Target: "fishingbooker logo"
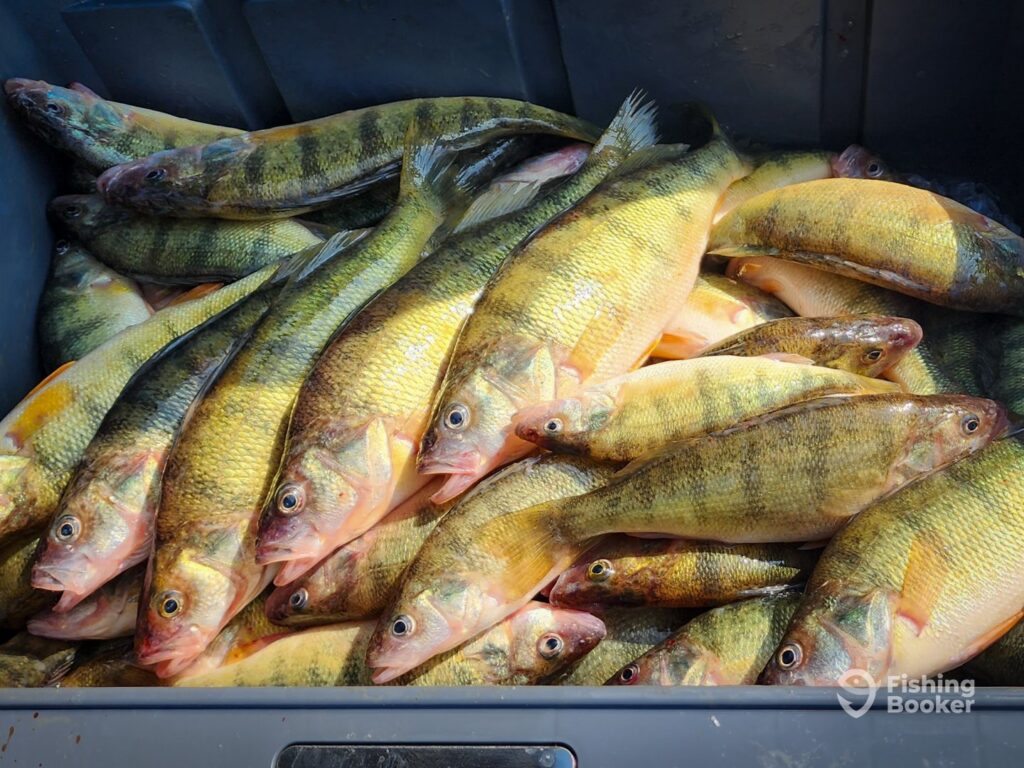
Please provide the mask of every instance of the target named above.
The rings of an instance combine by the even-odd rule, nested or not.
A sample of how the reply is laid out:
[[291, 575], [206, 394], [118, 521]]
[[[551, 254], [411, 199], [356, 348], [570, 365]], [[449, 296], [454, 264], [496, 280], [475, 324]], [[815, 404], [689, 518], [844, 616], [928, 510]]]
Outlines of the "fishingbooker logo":
[[[935, 677], [910, 677], [903, 675], [887, 677], [885, 683], [886, 709], [887, 713], [958, 714], [971, 712], [974, 701], [975, 682], [969, 679], [961, 680], [947, 680], [940, 674]], [[865, 670], [852, 669], [842, 675], [838, 682], [842, 692], [837, 692], [837, 699], [845, 712], [854, 719], [859, 718], [872, 708], [882, 686]]]

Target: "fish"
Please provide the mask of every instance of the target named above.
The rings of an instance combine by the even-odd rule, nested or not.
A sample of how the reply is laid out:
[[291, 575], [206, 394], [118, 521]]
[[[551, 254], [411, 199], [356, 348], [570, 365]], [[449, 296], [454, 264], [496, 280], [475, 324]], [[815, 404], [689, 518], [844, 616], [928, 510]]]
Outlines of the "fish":
[[40, 538], [37, 533], [29, 533], [13, 538], [0, 548], [0, 628], [16, 630], [23, 629], [29, 617], [55, 603], [55, 596], [45, 591], [34, 589], [31, 583], [31, 573]]
[[256, 131], [198, 146], [165, 151], [106, 170], [97, 182], [98, 191], [113, 203], [156, 215], [213, 216], [224, 218], [269, 218], [295, 215], [351, 195], [384, 178], [395, 175], [403, 153], [404, 138], [411, 123], [419, 124], [422, 134], [435, 137], [440, 148], [467, 149], [504, 136], [526, 133], [545, 133], [594, 142], [600, 132], [583, 120], [525, 102], [505, 99], [470, 97], [444, 97], [410, 100], [359, 109], [298, 124]]
[[624, 666], [607, 681], [606, 685], [648, 685], [667, 686], [690, 685], [753, 685], [771, 657], [799, 604], [801, 596], [798, 592], [789, 591], [778, 594], [752, 598], [728, 604], [703, 613], [689, 622], [663, 642], [634, 661]]
[[793, 312], [783, 303], [769, 294], [751, 286], [714, 273], [701, 272], [692, 291], [669, 323], [651, 354], [654, 359], [687, 359], [698, 355], [706, 348], [744, 330], [752, 328], [771, 320], [794, 316]]
[[512, 415], [526, 406], [565, 396], [588, 383], [623, 374], [645, 360], [671, 318], [673, 308], [683, 302], [695, 283], [711, 217], [723, 190], [746, 171], [745, 163], [718, 129], [706, 146], [689, 153], [684, 145], [659, 145], [638, 153], [571, 210], [552, 220], [515, 253], [489, 282], [457, 340], [417, 459], [420, 473], [450, 475], [434, 500], [440, 502], [457, 496], [490, 471], [528, 452], [533, 447], [510, 432]]
[[853, 179], [826, 179], [785, 187], [754, 197], [732, 211], [713, 228], [707, 252], [729, 258], [765, 254], [816, 266], [933, 303], [961, 310], [1021, 315], [1024, 309], [1024, 239], [991, 219], [941, 195], [894, 182]]
[[436, 483], [428, 485], [399, 505], [370, 530], [340, 548], [299, 579], [274, 590], [267, 600], [267, 616], [276, 624], [301, 627], [338, 623], [376, 617], [385, 605], [407, 565], [415, 556], [429, 533], [448, 510], [452, 504], [434, 505], [429, 498], [436, 489]]
[[[603, 621], [589, 614], [533, 602], [488, 632], [403, 677], [396, 685], [429, 686], [496, 685], [528, 685], [542, 681], [583, 656], [599, 642], [605, 633]], [[345, 623], [309, 629], [276, 641], [246, 659], [207, 674], [183, 679], [174, 685], [190, 687], [288, 686], [316, 687], [366, 684], [369, 680], [363, 657], [374, 625], [369, 621]]]
[[102, 643], [99, 647], [79, 654], [70, 672], [56, 683], [57, 688], [103, 687], [150, 687], [159, 685], [160, 681], [153, 672], [138, 665], [134, 654], [133, 641], [129, 638], [119, 638]]
[[896, 173], [877, 155], [859, 145], [854, 144], [849, 146], [832, 161], [833, 177], [869, 179], [897, 182], [903, 181], [902, 177]]
[[124, 330], [70, 366], [55, 372], [34, 389], [0, 423], [0, 544], [19, 533], [43, 528], [52, 518], [62, 492], [103, 419], [129, 381], [160, 351], [258, 289], [279, 271], [274, 265], [199, 299], [158, 312], [145, 321]]
[[77, 645], [62, 641], [42, 638], [22, 632], [9, 639], [0, 646], [0, 688], [29, 687], [41, 687], [54, 684], [71, 668], [77, 653]]
[[[366, 308], [323, 352], [300, 391], [289, 427], [276, 487], [261, 520], [256, 560], [262, 563], [284, 562], [275, 581], [279, 586], [294, 580], [338, 547], [364, 532], [388, 511], [431, 479], [416, 473], [415, 450], [426, 427], [443, 368], [460, 329], [487, 282], [523, 238], [581, 198], [628, 156], [654, 141], [654, 108], [637, 95], [626, 100], [578, 174], [516, 213], [474, 226], [451, 238]], [[516, 188], [513, 199], [538, 190]]]
[[508, 685], [531, 685], [542, 684], [557, 676], [559, 672], [587, 655], [602, 641], [607, 632], [602, 619], [585, 612], [555, 607], [535, 601], [526, 605], [499, 624], [460, 647], [433, 659], [391, 684], [398, 685], [423, 686]]
[[678, 609], [646, 608], [613, 608], [601, 612], [600, 616], [606, 627], [606, 634], [599, 644], [571, 668], [567, 670], [553, 682], [559, 685], [601, 685], [618, 670], [666, 639], [692, 616], [692, 612]]
[[1012, 437], [992, 443], [988, 448], [875, 504], [838, 533], [826, 547], [807, 585], [805, 597], [762, 677], [762, 683], [777, 685], [885, 685], [886, 676], [933, 676], [959, 666], [999, 639], [1020, 620], [1024, 603], [1024, 574], [1018, 566], [1024, 553], [1024, 521], [1020, 513], [1024, 482], [1024, 444]]
[[65, 640], [101, 640], [133, 636], [138, 612], [140, 595], [146, 568], [140, 564], [126, 571], [94, 592], [69, 610], [47, 609], [28, 621], [28, 631], [39, 636]]
[[580, 562], [559, 576], [549, 594], [549, 601], [554, 605], [585, 610], [608, 607], [640, 607], [685, 608], [714, 606], [750, 597], [775, 593], [791, 585], [804, 583], [817, 559], [818, 551], [777, 544], [723, 544], [680, 540], [642, 539], [616, 535], [605, 540]]
[[[733, 259], [728, 268], [729, 275], [777, 296], [801, 316], [812, 317], [857, 314], [876, 314], [921, 319], [926, 313], [928, 305], [897, 293], [813, 267], [768, 257]], [[921, 395], [962, 392], [963, 388], [946, 371], [937, 349], [933, 349], [929, 336], [926, 332], [924, 339], [895, 365], [884, 373], [885, 377], [898, 383], [905, 391]]]
[[205, 383], [264, 315], [281, 286], [273, 283], [257, 291], [157, 360], [143, 376], [131, 382], [105, 417], [64, 492], [45, 535], [33, 572], [33, 584], [40, 589], [63, 591], [55, 610], [64, 612], [118, 574], [147, 559], [151, 553], [156, 514], [159, 506], [162, 474], [175, 437]]
[[37, 322], [40, 349], [45, 369], [50, 372], [67, 363], [80, 359], [122, 330], [148, 319], [153, 313], [135, 282], [100, 263], [82, 245], [66, 240], [59, 240], [54, 247], [50, 273], [40, 299]]
[[322, 208], [311, 210], [301, 214], [302, 221], [310, 222], [339, 231], [373, 227], [379, 223], [395, 205], [399, 192], [399, 181], [396, 176], [381, 181], [356, 194]]
[[[518, 602], [510, 604], [502, 593], [489, 593], [480, 575], [503, 570], [506, 563], [503, 551], [489, 548], [495, 542], [479, 538], [477, 532], [492, 522], [499, 527], [513, 512], [541, 502], [585, 492], [601, 485], [613, 474], [615, 468], [570, 457], [528, 457], [489, 477], [459, 501], [433, 530], [403, 574], [398, 587], [383, 610], [367, 654], [367, 664], [375, 669], [372, 681], [377, 684], [393, 680], [439, 654], [457, 647], [495, 625], [526, 604], [535, 593], [574, 561], [572, 556], [554, 564], [529, 595], [516, 595]], [[509, 537], [515, 537], [515, 529], [502, 531]]]
[[213, 379], [179, 434], [164, 472], [154, 555], [145, 604], [139, 620], [136, 648], [140, 663], [154, 666], [159, 677], [170, 677], [186, 668], [236, 613], [261, 592], [277, 571], [256, 562], [257, 535], [260, 513], [275, 482], [291, 412], [303, 382], [330, 338], [378, 293], [418, 263], [423, 246], [436, 229], [444, 224], [452, 202], [463, 198], [462, 181], [451, 178], [451, 154], [420, 140], [416, 126], [410, 129], [409, 159], [403, 170], [403, 195], [398, 205], [372, 233], [355, 241], [337, 235], [312, 254], [312, 261], [292, 279], [240, 349]]
[[673, 442], [719, 431], [785, 407], [833, 395], [862, 395], [899, 392], [897, 384], [809, 364], [802, 358], [739, 357], [723, 355], [654, 364], [581, 390], [574, 397], [538, 404], [518, 412], [512, 419], [516, 437], [553, 451], [579, 454], [606, 461], [628, 461]]
[[896, 364], [921, 342], [924, 334], [921, 326], [912, 319], [872, 315], [848, 315], [835, 317], [785, 318], [767, 322], [714, 344], [702, 351], [701, 356], [731, 355], [736, 356], [755, 356], [782, 353], [800, 356], [808, 359], [816, 365], [845, 371], [862, 376], [877, 377]]
[[143, 280], [185, 285], [236, 280], [303, 250], [323, 242], [323, 238], [298, 222], [290, 219], [253, 222], [239, 222], [211, 219], [174, 219], [145, 216], [110, 205], [97, 195], [63, 195], [51, 201], [47, 210], [58, 223], [86, 245], [99, 260], [113, 269]]
[[206, 143], [243, 132], [239, 129], [196, 122], [147, 109], [105, 100], [81, 84], [73, 83], [67, 88], [21, 78], [10, 78], [3, 83], [9, 104], [25, 120], [28, 127], [52, 146], [74, 157], [76, 161], [94, 172], [174, 147], [184, 147]]
[[837, 166], [834, 154], [826, 151], [782, 151], [765, 153], [751, 158], [753, 169], [749, 174], [731, 184], [722, 196], [712, 223], [717, 222], [736, 207], [759, 194], [782, 187], [803, 182], [834, 177]]
[[1024, 686], [1024, 624], [1018, 622], [1008, 632], [966, 664], [964, 670], [967, 677], [977, 679], [988, 685], [1005, 686]]
[[[552, 547], [609, 533], [626, 532], [730, 543], [822, 542], [869, 505], [901, 487], [968, 456], [1006, 433], [1006, 410], [994, 401], [957, 395], [914, 396], [900, 393], [829, 397], [790, 407], [710, 435], [669, 444], [633, 461], [606, 484], [589, 493], [540, 505], [513, 515], [521, 530], [516, 549], [529, 547], [537, 553], [517, 565], [519, 572], [546, 567]], [[477, 531], [482, 540], [490, 533], [484, 525]], [[518, 554], [510, 550], [506, 556], [513, 563]], [[520, 575], [510, 568], [508, 580]]]

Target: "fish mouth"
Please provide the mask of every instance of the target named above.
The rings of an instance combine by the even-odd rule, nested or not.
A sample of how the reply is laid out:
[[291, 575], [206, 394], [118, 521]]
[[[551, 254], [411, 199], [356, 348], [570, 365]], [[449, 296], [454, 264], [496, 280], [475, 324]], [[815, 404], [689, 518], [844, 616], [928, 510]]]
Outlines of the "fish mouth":
[[320, 562], [320, 558], [316, 556], [305, 557], [290, 559], [282, 565], [273, 582], [275, 586], [280, 587], [285, 586], [299, 579], [308, 573]]
[[379, 667], [375, 669], [370, 678], [374, 684], [381, 684], [389, 682], [399, 677], [413, 667]]
[[[33, 588], [51, 591], [60, 591], [65, 593], [58, 604], [65, 607], [59, 608], [55, 607], [56, 612], [63, 612], [69, 610], [90, 593], [81, 583], [82, 570], [38, 563], [33, 566], [31, 577], [31, 584]], [[65, 598], [70, 593], [73, 598]]]
[[441, 504], [453, 499], [467, 491], [478, 481], [480, 475], [476, 471], [469, 473], [455, 473], [449, 474], [445, 481], [435, 493], [429, 498], [436, 504]]
[[161, 647], [153, 647], [152, 642], [147, 637], [137, 645], [136, 654], [137, 663], [141, 666], [152, 667], [158, 677], [163, 678], [171, 677], [185, 670], [194, 663], [199, 653], [188, 654], [184, 655], [179, 643]]
[[115, 185], [115, 193], [118, 178], [126, 171], [126, 166], [114, 166], [108, 169], [101, 174], [96, 181], [96, 186], [97, 192], [105, 197], [112, 194], [110, 188], [112, 184]]
[[35, 81], [23, 78], [9, 78], [4, 83], [4, 90], [6, 95], [11, 96], [36, 84], [39, 81]]

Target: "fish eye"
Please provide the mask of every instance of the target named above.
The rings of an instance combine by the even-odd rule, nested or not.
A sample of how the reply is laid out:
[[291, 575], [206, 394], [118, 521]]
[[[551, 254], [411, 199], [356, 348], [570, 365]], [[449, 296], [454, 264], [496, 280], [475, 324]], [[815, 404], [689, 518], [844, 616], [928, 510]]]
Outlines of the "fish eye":
[[51, 115], [60, 116], [65, 114], [66, 110], [64, 106], [56, 102], [48, 102], [45, 107], [46, 112], [50, 113]]
[[415, 622], [410, 616], [404, 615], [398, 615], [393, 620], [391, 624], [390, 631], [391, 635], [395, 637], [403, 637], [412, 633], [415, 628]]
[[161, 617], [168, 619], [172, 618], [180, 612], [184, 605], [184, 597], [179, 591], [170, 590], [162, 593], [155, 598], [157, 606], [157, 610]]
[[69, 542], [73, 541], [80, 535], [81, 529], [80, 521], [75, 516], [69, 515], [64, 515], [57, 520], [55, 528], [55, 537], [62, 542]]
[[589, 580], [599, 582], [605, 581], [613, 575], [614, 569], [610, 561], [606, 559], [600, 559], [591, 563], [587, 570], [587, 575]]
[[962, 422], [962, 429], [965, 434], [969, 435], [975, 433], [980, 427], [980, 421], [975, 415], [967, 415]]
[[278, 492], [276, 502], [276, 506], [278, 513], [284, 516], [291, 516], [299, 513], [303, 507], [305, 501], [303, 488], [293, 483], [289, 483], [282, 486]]
[[304, 588], [300, 588], [292, 593], [288, 601], [290, 607], [297, 610], [301, 610], [305, 608], [308, 602], [308, 591]]
[[556, 435], [562, 432], [563, 428], [563, 423], [561, 419], [557, 418], [552, 418], [545, 423], [544, 428], [545, 433], [551, 435]]
[[469, 417], [469, 411], [467, 407], [461, 404], [453, 404], [448, 410], [444, 418], [444, 423], [447, 428], [454, 431], [460, 431], [468, 425]]
[[145, 173], [145, 179], [149, 181], [158, 181], [164, 178], [166, 174], [166, 170], [163, 168], [155, 168]]
[[558, 634], [550, 633], [541, 637], [538, 642], [538, 653], [545, 659], [550, 660], [559, 656], [564, 649], [564, 641]]
[[58, 241], [55, 245], [55, 250], [58, 255], [63, 255], [67, 253], [71, 245], [69, 241], [64, 239]]
[[787, 643], [780, 648], [777, 654], [776, 659], [778, 666], [784, 670], [789, 670], [799, 665], [802, 661], [802, 648], [797, 643]]
[[629, 685], [635, 682], [639, 674], [639, 668], [637, 664], [633, 663], [628, 665], [622, 669], [618, 676], [619, 682]]
[[875, 362], [881, 359], [883, 355], [883, 350], [876, 348], [874, 348], [865, 353], [864, 359], [869, 362]]
[[69, 205], [64, 208], [63, 213], [65, 218], [70, 219], [77, 218], [81, 213], [81, 208], [76, 205]]
[[872, 177], [878, 177], [882, 172], [882, 167], [878, 162], [874, 161], [869, 163], [866, 170], [868, 175]]

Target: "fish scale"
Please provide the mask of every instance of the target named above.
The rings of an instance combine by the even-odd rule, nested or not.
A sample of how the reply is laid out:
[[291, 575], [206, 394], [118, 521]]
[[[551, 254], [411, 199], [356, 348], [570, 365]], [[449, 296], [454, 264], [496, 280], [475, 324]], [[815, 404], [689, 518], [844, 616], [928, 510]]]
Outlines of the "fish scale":
[[807, 596], [789, 628], [779, 650], [799, 651], [799, 662], [780, 667], [778, 654], [766, 672], [767, 683], [831, 685], [851, 668], [863, 669], [880, 681], [887, 675], [933, 675], [955, 667], [999, 637], [1020, 615], [1024, 599], [1024, 580], [1017, 565], [1024, 554], [1024, 517], [1020, 513], [1024, 493], [1024, 445], [1010, 437], [874, 505], [841, 531], [825, 550], [807, 586]]

